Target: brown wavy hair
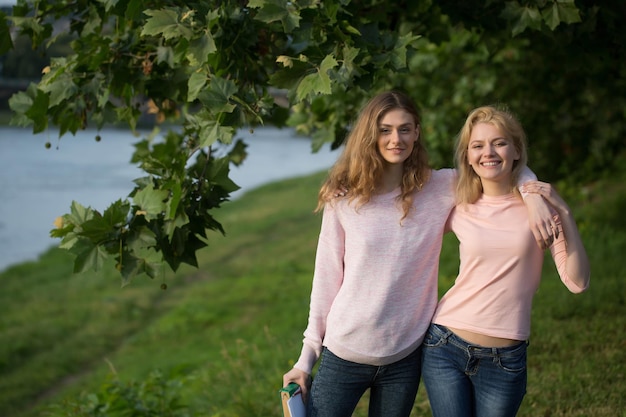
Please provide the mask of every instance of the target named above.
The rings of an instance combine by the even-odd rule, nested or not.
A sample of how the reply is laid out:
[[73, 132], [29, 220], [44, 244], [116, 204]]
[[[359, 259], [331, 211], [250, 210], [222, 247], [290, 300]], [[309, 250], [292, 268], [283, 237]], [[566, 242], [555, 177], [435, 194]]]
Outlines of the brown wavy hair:
[[403, 163], [403, 172], [401, 186], [401, 193], [398, 197], [405, 218], [412, 206], [412, 196], [415, 191], [421, 189], [430, 176], [431, 170], [429, 165], [427, 152], [423, 144], [420, 126], [421, 120], [415, 104], [406, 94], [398, 91], [387, 91], [377, 95], [367, 102], [359, 114], [346, 140], [344, 149], [331, 169], [318, 194], [318, 203], [316, 211], [321, 210], [325, 204], [333, 200], [335, 191], [341, 188], [347, 188], [350, 202], [356, 201], [357, 208], [369, 202], [373, 195], [375, 195], [383, 175], [385, 162], [378, 149], [377, 143], [379, 136], [379, 125], [382, 118], [390, 111], [400, 109], [412, 115], [418, 133], [418, 137], [411, 154]]

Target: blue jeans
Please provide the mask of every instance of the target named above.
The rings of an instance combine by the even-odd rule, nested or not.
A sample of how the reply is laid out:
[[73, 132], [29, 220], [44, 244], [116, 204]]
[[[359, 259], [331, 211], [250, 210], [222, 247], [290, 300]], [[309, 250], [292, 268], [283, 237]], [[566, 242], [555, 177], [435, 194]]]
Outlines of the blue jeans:
[[421, 347], [417, 349], [407, 357], [389, 365], [381, 366], [366, 365], [343, 360], [324, 347], [322, 354], [320, 365], [313, 381], [307, 412], [307, 417], [350, 417], [366, 390], [370, 388], [369, 417], [409, 417], [417, 394], [420, 378]]
[[515, 417], [526, 391], [527, 377], [526, 362], [527, 342], [504, 348], [492, 348], [473, 345], [457, 336], [444, 326], [431, 324], [424, 340], [422, 353], [423, 379], [434, 417]]

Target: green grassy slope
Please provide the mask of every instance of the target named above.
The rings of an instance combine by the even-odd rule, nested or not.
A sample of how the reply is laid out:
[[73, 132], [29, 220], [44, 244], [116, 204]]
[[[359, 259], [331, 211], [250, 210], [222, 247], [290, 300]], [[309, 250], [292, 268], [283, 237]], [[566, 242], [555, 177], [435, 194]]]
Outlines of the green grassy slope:
[[[315, 247], [321, 216], [312, 213], [322, 174], [275, 183], [252, 191], [216, 212], [228, 236], [210, 235], [210, 246], [199, 253], [200, 269], [186, 268], [165, 278], [169, 289], [161, 291], [159, 282], [141, 278], [123, 289], [112, 267], [96, 274], [72, 275], [71, 257], [59, 250], [52, 250], [35, 262], [15, 266], [0, 275], [0, 383], [0, 416], [24, 417], [44, 415], [50, 404], [66, 404], [79, 398], [81, 392], [96, 392], [113, 374], [123, 381], [145, 381], [156, 368], [172, 382], [180, 383], [181, 400], [189, 406], [189, 416], [281, 416], [277, 396], [283, 373], [291, 367], [299, 352], [307, 315]], [[626, 226], [620, 215], [626, 211], [626, 191], [623, 174], [589, 186], [585, 192], [565, 190], [577, 215], [592, 263], [592, 288], [583, 295], [572, 295], [561, 285], [550, 261], [546, 262], [544, 279], [534, 304], [533, 331], [529, 353], [529, 389], [519, 416], [616, 416], [626, 408], [624, 379], [626, 314], [623, 257], [626, 252]], [[458, 266], [454, 237], [447, 236], [441, 262], [441, 291], [450, 285]], [[428, 415], [427, 399], [421, 388], [413, 415]], [[366, 416], [364, 401], [355, 415]], [[66, 411], [64, 415], [93, 415]]]

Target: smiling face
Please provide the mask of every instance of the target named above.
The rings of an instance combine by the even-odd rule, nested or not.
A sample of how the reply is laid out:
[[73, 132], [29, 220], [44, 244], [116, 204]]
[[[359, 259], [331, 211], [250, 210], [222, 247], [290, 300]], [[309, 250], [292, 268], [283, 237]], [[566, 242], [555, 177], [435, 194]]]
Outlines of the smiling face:
[[400, 109], [395, 109], [388, 112], [382, 117], [379, 123], [379, 133], [377, 143], [379, 152], [385, 161], [389, 164], [396, 165], [400, 165], [410, 156], [412, 152], [418, 137], [418, 130], [414, 119], [412, 115], [404, 110]]
[[506, 138], [496, 126], [490, 123], [478, 123], [473, 127], [468, 144], [467, 155], [468, 162], [472, 167], [474, 171], [480, 178], [483, 188], [483, 192], [487, 195], [501, 195], [511, 193], [511, 178], [514, 162], [520, 158], [519, 153], [510, 139]]

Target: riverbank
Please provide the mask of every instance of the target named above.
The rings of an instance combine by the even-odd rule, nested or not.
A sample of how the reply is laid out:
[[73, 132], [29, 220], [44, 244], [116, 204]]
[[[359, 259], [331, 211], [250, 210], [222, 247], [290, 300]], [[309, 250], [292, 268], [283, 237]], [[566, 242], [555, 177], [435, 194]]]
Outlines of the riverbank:
[[[69, 211], [72, 201], [102, 211], [116, 200], [126, 198], [133, 188], [133, 180], [146, 174], [130, 163], [134, 145], [140, 139], [123, 129], [87, 130], [78, 132], [75, 136], [67, 135], [58, 140], [56, 130], [36, 135], [25, 129], [10, 127], [0, 127], [0, 185], [4, 198], [0, 205], [0, 270], [19, 262], [36, 259], [42, 252], [60, 243], [49, 236], [55, 218]], [[248, 157], [240, 167], [231, 167], [230, 178], [242, 188], [231, 195], [232, 200], [254, 188], [269, 182], [312, 173], [331, 166], [338, 154], [325, 147], [316, 153], [312, 153], [309, 139], [296, 136], [292, 130], [262, 127], [251, 132], [245, 128], [237, 136], [247, 143]], [[102, 138], [99, 142], [94, 141], [97, 134]], [[51, 143], [50, 149], [45, 148], [47, 142]]]

